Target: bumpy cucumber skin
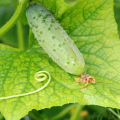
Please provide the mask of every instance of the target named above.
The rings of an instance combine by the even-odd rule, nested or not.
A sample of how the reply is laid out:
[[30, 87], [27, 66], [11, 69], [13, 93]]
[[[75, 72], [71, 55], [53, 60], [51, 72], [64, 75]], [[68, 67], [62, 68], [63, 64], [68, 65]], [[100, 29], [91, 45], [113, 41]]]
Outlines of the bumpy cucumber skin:
[[35, 36], [39, 43], [46, 52], [53, 60], [55, 62], [62, 68], [67, 72], [76, 75], [80, 75], [84, 70], [85, 63], [82, 55], [76, 46], [73, 41], [63, 29], [53, 16], [47, 9], [40, 5], [32, 5], [27, 9], [26, 13], [27, 19], [30, 26]]

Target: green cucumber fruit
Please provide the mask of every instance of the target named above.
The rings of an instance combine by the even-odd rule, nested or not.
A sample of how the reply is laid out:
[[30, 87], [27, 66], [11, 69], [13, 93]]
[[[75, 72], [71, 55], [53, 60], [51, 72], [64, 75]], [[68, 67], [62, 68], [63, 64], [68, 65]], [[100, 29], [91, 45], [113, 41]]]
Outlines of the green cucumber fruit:
[[30, 6], [29, 6], [26, 12], [27, 19], [31, 29], [40, 45], [51, 58], [56, 63], [67, 72], [76, 75], [80, 75], [84, 70], [85, 63], [82, 55], [79, 50], [76, 46], [72, 39], [71, 39], [55, 18], [47, 9], [40, 5], [32, 5]]

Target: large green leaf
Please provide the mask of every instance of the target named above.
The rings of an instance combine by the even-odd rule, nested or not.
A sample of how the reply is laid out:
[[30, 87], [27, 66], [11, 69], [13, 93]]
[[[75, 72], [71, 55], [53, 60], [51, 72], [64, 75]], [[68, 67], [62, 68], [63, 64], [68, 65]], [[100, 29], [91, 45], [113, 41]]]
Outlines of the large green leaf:
[[24, 97], [22, 97], [6, 100], [0, 100], [0, 110], [3, 114], [8, 120], [17, 120], [24, 116], [32, 109], [38, 109], [48, 108], [52, 106], [59, 106], [68, 103], [73, 103], [77, 102], [81, 104], [85, 104], [89, 105], [91, 104], [109, 107], [113, 107], [120, 108], [120, 54], [120, 43], [117, 32], [117, 26], [115, 22], [113, 11], [113, 0], [78, 0], [73, 3], [71, 1], [70, 3], [63, 0], [43, 0], [39, 1], [47, 8], [52, 11], [61, 23], [64, 28], [73, 39], [80, 50], [83, 54], [85, 59], [86, 65], [86, 73], [87, 73], [95, 77], [97, 83], [93, 85], [91, 84], [84, 89], [80, 90], [81, 83], [79, 84], [74, 81], [74, 76], [67, 73], [56, 65], [48, 56], [37, 43], [30, 49], [24, 52], [20, 52], [16, 49], [1, 44], [0, 47], [0, 96], [6, 96], [23, 93], [29, 92], [37, 89], [42, 86], [45, 82], [38, 84], [34, 79], [34, 74], [38, 71], [45, 70], [51, 73], [52, 79], [50, 84], [43, 90], [38, 93]]

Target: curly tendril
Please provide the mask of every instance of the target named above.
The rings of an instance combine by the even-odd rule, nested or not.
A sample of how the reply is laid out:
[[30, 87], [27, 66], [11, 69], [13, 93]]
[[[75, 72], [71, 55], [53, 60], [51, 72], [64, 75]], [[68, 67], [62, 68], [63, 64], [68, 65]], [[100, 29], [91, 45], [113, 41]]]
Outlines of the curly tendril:
[[45, 83], [47, 84], [45, 84], [40, 88], [34, 91], [26, 93], [16, 95], [3, 97], [0, 97], [0, 101], [1, 100], [5, 99], [3, 100], [7, 99], [19, 97], [30, 95], [38, 92], [42, 90], [46, 87], [47, 87], [51, 80], [51, 74], [50, 76], [49, 72], [45, 71], [40, 71], [34, 74], [36, 75], [34, 77], [36, 81], [40, 82], [44, 81], [48, 79], [49, 80]]

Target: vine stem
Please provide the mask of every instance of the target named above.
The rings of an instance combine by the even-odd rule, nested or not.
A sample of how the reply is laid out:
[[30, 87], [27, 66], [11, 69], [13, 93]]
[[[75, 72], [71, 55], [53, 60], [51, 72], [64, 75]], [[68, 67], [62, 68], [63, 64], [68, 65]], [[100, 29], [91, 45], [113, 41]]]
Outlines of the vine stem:
[[69, 112], [72, 108], [76, 107], [76, 104], [71, 104], [73, 105], [70, 105], [67, 107], [61, 112], [57, 115], [52, 118], [52, 120], [57, 120], [61, 118]]
[[0, 36], [1, 36], [9, 30], [16, 22], [22, 11], [23, 6], [24, 7], [28, 0], [19, 0], [19, 3], [14, 14], [13, 15], [6, 24], [1, 27], [0, 30]]
[[21, 51], [23, 51], [25, 48], [24, 41], [23, 30], [22, 25], [19, 20], [17, 23], [17, 28], [18, 42], [18, 46]]
[[34, 39], [34, 34], [33, 36], [32, 31], [29, 27], [29, 34], [28, 47], [31, 48], [32, 47]]
[[118, 115], [115, 111], [110, 108], [107, 109], [112, 113], [118, 118], [120, 119], [120, 115]]
[[79, 104], [78, 104], [75, 110], [75, 111], [71, 117], [70, 120], [78, 120], [80, 116], [80, 111], [82, 110], [83, 106]]

